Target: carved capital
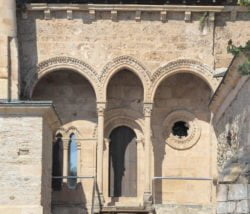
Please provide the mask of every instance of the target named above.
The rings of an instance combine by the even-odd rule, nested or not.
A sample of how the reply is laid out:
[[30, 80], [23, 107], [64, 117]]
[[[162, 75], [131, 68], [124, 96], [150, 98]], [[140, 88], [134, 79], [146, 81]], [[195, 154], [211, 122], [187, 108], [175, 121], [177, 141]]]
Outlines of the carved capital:
[[151, 103], [144, 103], [143, 109], [144, 107], [143, 111], [144, 109], [144, 116], [147, 117], [151, 117], [153, 106], [153, 104]]
[[97, 103], [97, 110], [98, 116], [104, 116], [105, 109], [106, 107], [106, 103]]
[[63, 148], [64, 150], [68, 150], [69, 142], [67, 139], [64, 139], [63, 142]]
[[104, 150], [108, 150], [109, 149], [110, 141], [112, 141], [108, 138], [105, 138], [104, 141]]
[[77, 150], [81, 150], [81, 142], [77, 141]]

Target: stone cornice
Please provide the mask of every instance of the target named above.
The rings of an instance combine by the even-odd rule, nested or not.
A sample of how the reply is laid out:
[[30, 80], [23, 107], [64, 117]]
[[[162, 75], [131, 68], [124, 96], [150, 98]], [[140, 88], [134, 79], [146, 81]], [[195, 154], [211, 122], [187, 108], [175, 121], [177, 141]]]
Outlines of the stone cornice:
[[130, 4], [59, 4], [33, 3], [31, 4], [27, 4], [27, 9], [30, 10], [54, 10], [52, 11], [59, 10], [71, 10], [86, 11], [90, 10], [103, 11], [114, 11], [112, 10], [121, 11], [138, 11], [136, 10], [145, 11], [163, 11], [163, 10], [167, 11], [186, 12], [184, 11], [199, 12], [228, 12], [233, 10], [235, 11], [242, 12], [247, 11], [247, 7], [235, 6], [202, 6], [180, 5], [152, 5]]
[[245, 76], [241, 76], [238, 71], [238, 69], [239, 65], [243, 64], [246, 59], [246, 57], [242, 54], [239, 56], [234, 58], [231, 63], [226, 73], [221, 82], [210, 101], [209, 106], [212, 112], [215, 114], [214, 121], [217, 121], [233, 100], [237, 95], [239, 91], [249, 77]]
[[215, 19], [215, 13], [227, 12], [231, 14], [231, 21], [236, 21], [237, 13], [242, 12], [246, 12], [248, 11], [246, 7], [234, 6], [201, 6], [179, 5], [152, 5], [130, 4], [41, 4], [43, 3], [37, 4], [33, 3], [33, 4], [26, 4], [26, 10], [22, 12], [22, 16], [25, 20], [28, 16], [27, 11], [43, 11], [44, 15], [44, 19], [48, 20], [52, 18], [52, 14], [51, 11], [65, 11], [65, 18], [70, 20], [74, 18], [73, 13], [76, 11], [85, 12], [89, 13], [90, 19], [93, 21], [96, 17], [96, 12], [110, 12], [110, 20], [117, 21], [119, 12], [135, 12], [135, 21], [141, 21], [142, 12], [152, 12], [159, 13], [159, 19], [163, 22], [167, 22], [168, 18], [167, 14], [173, 12], [180, 12], [184, 13], [184, 21], [192, 21], [192, 13], [202, 13], [209, 12], [209, 19], [212, 23]]
[[21, 101], [17, 101], [15, 102], [0, 102], [0, 117], [2, 116], [6, 117], [7, 116], [21, 116], [23, 115], [24, 117], [31, 116], [40, 116], [46, 119], [46, 120], [50, 126], [54, 131], [60, 127], [61, 125], [61, 121], [52, 103], [53, 102], [48, 101], [40, 102], [27, 101], [23, 102]]

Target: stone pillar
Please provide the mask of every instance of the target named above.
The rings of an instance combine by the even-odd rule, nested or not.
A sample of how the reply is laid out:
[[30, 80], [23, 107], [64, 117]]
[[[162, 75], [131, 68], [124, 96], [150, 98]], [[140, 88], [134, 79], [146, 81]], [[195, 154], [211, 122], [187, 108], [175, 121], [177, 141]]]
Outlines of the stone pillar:
[[151, 172], [151, 152], [152, 148], [151, 135], [151, 121], [152, 105], [153, 107], [152, 103], [145, 103], [144, 106], [144, 111], [145, 125], [144, 129], [145, 147], [145, 161], [144, 159], [145, 167], [145, 178], [144, 197], [144, 201], [145, 205], [150, 205], [152, 202], [152, 190], [151, 185], [152, 181]]
[[97, 103], [98, 122], [98, 133], [97, 152], [97, 182], [98, 192], [101, 200], [101, 204], [103, 201], [103, 153], [104, 135], [104, 113], [106, 105], [106, 103]]
[[[77, 176], [82, 176], [81, 171], [81, 143], [79, 139], [77, 142]], [[81, 182], [81, 179], [78, 178], [77, 181], [77, 183]]]
[[1, 188], [0, 207], [0, 213], [22, 214], [21, 213], [51, 214], [51, 198], [52, 164], [52, 152], [53, 136], [55, 132], [61, 125], [52, 103], [36, 103], [32, 102], [26, 103], [0, 103], [0, 144], [1, 148], [0, 153], [1, 175], [0, 184]]
[[0, 0], [0, 99], [9, 100], [14, 99], [18, 99], [18, 93], [19, 95], [18, 88], [18, 51], [17, 34], [16, 11], [16, 0]]
[[[63, 176], [68, 176], [68, 148], [69, 142], [68, 144], [69, 140], [67, 139], [63, 139]], [[67, 179], [65, 178], [64, 177], [63, 182], [67, 183]]]
[[104, 198], [108, 198], [109, 187], [108, 183], [110, 182], [108, 182], [109, 176], [109, 152], [110, 140], [109, 138], [105, 138], [104, 141], [105, 149], [104, 147], [103, 165], [103, 169], [108, 169], [103, 171], [103, 190]]

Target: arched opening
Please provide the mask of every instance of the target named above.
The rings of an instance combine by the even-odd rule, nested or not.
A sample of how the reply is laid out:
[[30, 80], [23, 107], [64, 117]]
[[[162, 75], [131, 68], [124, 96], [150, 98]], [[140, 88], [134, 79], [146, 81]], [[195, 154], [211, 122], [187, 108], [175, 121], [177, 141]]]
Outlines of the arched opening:
[[34, 88], [32, 95], [32, 100], [52, 100], [55, 107], [63, 124], [68, 124], [75, 121], [78, 121], [78, 123], [82, 123], [83, 121], [87, 121], [97, 123], [96, 104], [96, 98], [95, 93], [91, 85], [87, 79], [80, 74], [74, 71], [70, 70], [57, 70], [52, 72], [51, 72], [41, 78]]
[[116, 128], [111, 132], [110, 136], [109, 159], [109, 197], [137, 197], [137, 150], [136, 135], [134, 131], [130, 128], [126, 126], [121, 126]]
[[[161, 177], [173, 176], [178, 178], [185, 177], [210, 177], [211, 157], [211, 148], [209, 136], [210, 124], [210, 111], [208, 107], [209, 102], [212, 92], [208, 84], [199, 77], [191, 73], [186, 73], [182, 72], [170, 76], [162, 81], [156, 91], [154, 99], [154, 106], [152, 114], [152, 130], [155, 137], [153, 141], [154, 163], [154, 176]], [[155, 187], [156, 203], [170, 203], [174, 201], [181, 203], [198, 203], [192, 197], [188, 197], [189, 192], [188, 185], [192, 185], [194, 194], [202, 194], [202, 192], [209, 192], [208, 184], [194, 181], [185, 181], [187, 186], [183, 185], [183, 181], [177, 179], [173, 187], [170, 180], [159, 179], [155, 181]], [[200, 203], [209, 203], [209, 197], [200, 199]], [[201, 184], [203, 188], [198, 188]], [[189, 116], [190, 114], [194, 117]], [[193, 142], [196, 138], [197, 140]]]
[[62, 178], [59, 177], [63, 176], [63, 143], [62, 136], [60, 133], [56, 135], [56, 138], [53, 144], [53, 155], [52, 172], [52, 176], [56, 178], [52, 180], [52, 187], [54, 191], [60, 191], [62, 187]]
[[143, 113], [142, 112], [143, 106], [143, 86], [141, 81], [137, 75], [133, 72], [129, 70], [125, 69], [123, 69], [114, 74], [113, 76], [110, 80], [108, 84], [107, 91], [107, 110], [116, 109], [128, 109]]
[[75, 189], [75, 188], [77, 184], [77, 178], [75, 178], [77, 175], [77, 141], [75, 134], [72, 133], [70, 136], [69, 144], [68, 149], [68, 177], [69, 175], [68, 183], [68, 187], [71, 189]]
[[[91, 174], [85, 169], [90, 169], [94, 172], [94, 167], [95, 159], [94, 155], [89, 157], [88, 161], [83, 163], [81, 166], [84, 170], [81, 170], [79, 162], [88, 154], [95, 154], [95, 149], [91, 140], [87, 141], [86, 139], [92, 139], [97, 125], [96, 98], [94, 89], [89, 81], [81, 74], [73, 70], [63, 69], [49, 72], [40, 79], [35, 86], [32, 93], [32, 100], [38, 101], [49, 100], [53, 101], [53, 104], [62, 122], [62, 126], [60, 129], [63, 133], [64, 142], [69, 144], [63, 148], [63, 160], [59, 159], [63, 165], [63, 176], [88, 176]], [[84, 208], [86, 205], [86, 199], [84, 185], [88, 186], [91, 185], [91, 180], [86, 181], [82, 179], [70, 178], [64, 178], [62, 184], [61, 191], [52, 191], [52, 206], [57, 206], [57, 204], [63, 204], [67, 205], [74, 204], [78, 204]], [[78, 158], [76, 154], [77, 147], [76, 143], [83, 145], [82, 147], [78, 148]], [[75, 134], [71, 135], [76, 131], [70, 131], [72, 128], [77, 131], [77, 137]], [[56, 151], [53, 158], [57, 157]], [[53, 142], [48, 142], [46, 143], [50, 144]], [[78, 165], [78, 169], [74, 168]]]

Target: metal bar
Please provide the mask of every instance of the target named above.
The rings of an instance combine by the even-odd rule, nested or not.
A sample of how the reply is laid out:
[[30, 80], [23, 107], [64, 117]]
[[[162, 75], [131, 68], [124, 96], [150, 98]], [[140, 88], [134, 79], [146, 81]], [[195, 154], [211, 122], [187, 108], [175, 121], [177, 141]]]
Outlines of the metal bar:
[[164, 177], [154, 177], [153, 180], [164, 180], [162, 179], [171, 180], [213, 180], [212, 178], [204, 177], [180, 177], [170, 176], [166, 176]]
[[91, 179], [95, 178], [95, 176], [52, 176], [52, 179]]
[[[81, 141], [95, 141], [98, 139], [94, 138], [90, 138], [82, 139], [81, 138], [76, 140]], [[56, 137], [66, 141], [70, 141], [72, 139], [68, 138], [58, 137]], [[59, 132], [60, 134], [60, 131]]]

